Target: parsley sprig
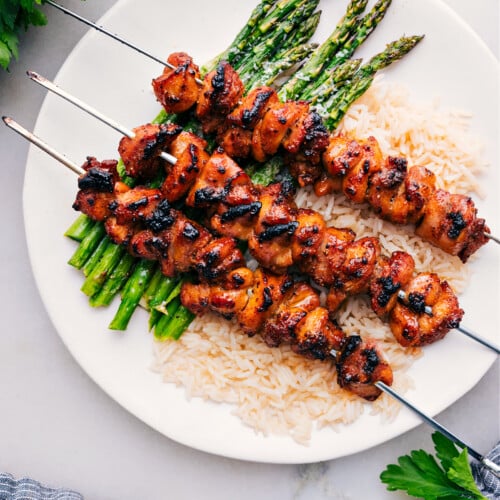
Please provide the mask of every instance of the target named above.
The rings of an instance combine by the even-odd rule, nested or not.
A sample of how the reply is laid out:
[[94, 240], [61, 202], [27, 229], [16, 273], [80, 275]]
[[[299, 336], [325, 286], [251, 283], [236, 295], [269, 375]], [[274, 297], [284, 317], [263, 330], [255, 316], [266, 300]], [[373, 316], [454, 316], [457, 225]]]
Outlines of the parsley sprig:
[[46, 16], [36, 7], [43, 3], [43, 0], [0, 0], [0, 67], [7, 69], [12, 58], [18, 59], [18, 54], [19, 34], [22, 29], [26, 31], [29, 25], [41, 26], [47, 23]]
[[478, 489], [473, 479], [466, 449], [459, 451], [453, 442], [439, 432], [435, 432], [432, 437], [438, 462], [434, 456], [423, 450], [415, 450], [406, 455], [399, 457], [398, 461], [399, 465], [391, 464], [380, 475], [382, 482], [386, 484], [389, 491], [401, 490], [405, 491], [411, 496], [428, 500], [487, 500]]

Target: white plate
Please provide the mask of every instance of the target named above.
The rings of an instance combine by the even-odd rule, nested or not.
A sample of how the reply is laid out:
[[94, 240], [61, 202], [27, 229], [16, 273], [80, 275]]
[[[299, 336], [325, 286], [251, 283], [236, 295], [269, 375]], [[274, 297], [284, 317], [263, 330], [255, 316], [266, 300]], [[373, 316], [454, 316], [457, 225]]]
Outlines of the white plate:
[[[417, 425], [419, 421], [410, 413], [402, 411], [394, 422], [385, 425], [368, 412], [355, 423], [338, 432], [328, 429], [315, 432], [309, 446], [298, 445], [291, 438], [258, 436], [232, 415], [228, 406], [195, 400], [187, 401], [183, 390], [164, 384], [149, 368], [152, 357], [151, 335], [146, 332], [146, 314], [136, 313], [126, 333], [109, 332], [106, 328], [116, 308], [93, 310], [80, 290], [82, 275], [65, 264], [76, 246], [62, 234], [76, 216], [71, 207], [76, 191], [76, 180], [73, 174], [36, 149], [30, 148], [24, 188], [24, 213], [30, 257], [41, 296], [57, 330], [76, 360], [96, 383], [126, 409], [166, 436], [197, 449], [230, 457], [264, 462], [301, 463], [330, 459], [363, 450], [392, 438]], [[408, 84], [419, 99], [440, 96], [445, 105], [458, 106], [473, 112], [473, 128], [484, 137], [492, 166], [484, 183], [488, 198], [478, 201], [481, 215], [488, 219], [497, 235], [500, 231], [495, 220], [499, 212], [497, 163], [494, 144], [498, 137], [497, 108], [497, 62], [475, 35], [444, 4], [431, 0], [394, 0], [390, 12], [360, 53], [369, 56], [381, 50], [386, 43], [404, 34], [426, 34], [426, 39], [402, 62], [385, 73], [388, 78]], [[117, 3], [100, 22], [157, 55], [164, 56], [174, 50], [187, 50], [199, 63], [207, 60], [224, 49], [247, 18], [256, 1], [236, 2], [232, 0], [185, 0], [181, 2], [150, 0], [146, 10], [142, 1], [122, 0]], [[92, 31], [84, 37], [68, 58], [56, 79], [60, 85], [128, 127], [148, 122], [159, 110], [150, 90], [150, 80], [160, 72], [159, 66]], [[496, 358], [492, 353], [457, 333], [451, 333], [445, 340], [425, 349], [425, 356], [413, 365], [411, 372], [417, 388], [407, 396], [430, 414], [435, 414], [451, 404], [475, 385]], [[117, 133], [55, 96], [49, 95], [43, 104], [36, 126], [36, 133], [76, 162], [82, 162], [86, 155], [108, 158], [116, 157]], [[464, 323], [493, 340], [497, 331], [498, 281], [498, 249], [492, 244], [480, 250], [468, 292], [460, 300], [466, 312]], [[347, 1], [321, 1], [323, 15], [317, 39], [325, 38], [343, 13]]]

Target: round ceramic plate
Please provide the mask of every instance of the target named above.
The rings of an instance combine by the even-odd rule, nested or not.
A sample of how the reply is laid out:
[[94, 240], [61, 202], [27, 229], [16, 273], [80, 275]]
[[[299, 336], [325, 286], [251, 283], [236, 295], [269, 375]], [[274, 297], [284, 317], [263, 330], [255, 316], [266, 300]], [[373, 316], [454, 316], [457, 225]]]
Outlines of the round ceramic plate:
[[[258, 435], [231, 414], [231, 407], [195, 399], [187, 400], [183, 389], [164, 383], [150, 369], [152, 358], [152, 339], [146, 328], [148, 318], [140, 310], [134, 317], [127, 331], [122, 333], [108, 331], [107, 326], [116, 308], [93, 310], [80, 290], [82, 275], [66, 264], [76, 245], [62, 236], [76, 215], [71, 207], [76, 191], [76, 180], [73, 174], [33, 147], [28, 156], [24, 189], [24, 213], [30, 257], [42, 299], [59, 334], [77, 361], [95, 382], [126, 409], [166, 436], [197, 449], [229, 457], [274, 463], [302, 463], [330, 459], [363, 450], [392, 438], [417, 425], [419, 421], [407, 411], [402, 411], [393, 423], [385, 424], [367, 411], [357, 422], [338, 431], [327, 429], [315, 432], [308, 446], [299, 445], [290, 438]], [[394, 0], [387, 17], [358, 54], [367, 58], [403, 34], [426, 34], [425, 40], [404, 60], [385, 72], [387, 79], [408, 84], [415, 98], [428, 100], [439, 96], [444, 106], [460, 107], [471, 112], [473, 130], [485, 139], [487, 160], [493, 165], [482, 180], [487, 196], [478, 202], [480, 214], [494, 224], [499, 213], [497, 163], [494, 144], [498, 137], [496, 60], [468, 27], [447, 8], [437, 0]], [[150, 0], [146, 11], [143, 1], [121, 0], [105, 15], [101, 23], [162, 58], [175, 49], [188, 51], [200, 64], [224, 50], [245, 22], [256, 2], [227, 0], [185, 0], [181, 2]], [[77, 45], [58, 74], [57, 81], [61, 86], [128, 127], [145, 123], [157, 114], [158, 107], [150, 88], [150, 80], [162, 71], [158, 65], [95, 32], [90, 32]], [[435, 414], [454, 402], [475, 385], [496, 358], [491, 352], [457, 333], [451, 333], [445, 340], [425, 349], [425, 355], [410, 369], [416, 387], [406, 395], [429, 414]], [[104, 158], [114, 158], [119, 137], [114, 131], [57, 97], [49, 94], [41, 109], [34, 132], [79, 164], [88, 155]], [[473, 272], [470, 286], [460, 300], [466, 312], [464, 324], [493, 340], [497, 331], [498, 281], [490, 278], [499, 274], [498, 249], [488, 244], [471, 265]], [[323, 40], [342, 16], [347, 2], [322, 0], [323, 16], [316, 38]], [[493, 232], [500, 233], [500, 228], [493, 226]], [[44, 68], [31, 68], [42, 73]]]

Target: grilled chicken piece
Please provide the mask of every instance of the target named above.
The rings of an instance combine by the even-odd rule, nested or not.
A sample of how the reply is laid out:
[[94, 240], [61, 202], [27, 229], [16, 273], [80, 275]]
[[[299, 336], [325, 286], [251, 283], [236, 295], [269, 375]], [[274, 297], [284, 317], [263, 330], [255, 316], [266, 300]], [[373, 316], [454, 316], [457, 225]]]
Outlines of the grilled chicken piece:
[[248, 246], [251, 253], [264, 267], [278, 273], [282, 273], [293, 264], [292, 246], [293, 236], [298, 226], [296, 219], [296, 207], [293, 201], [294, 189], [290, 182], [272, 184], [262, 189], [259, 199], [261, 207], [252, 232], [248, 240]]
[[235, 108], [242, 96], [244, 91], [244, 86], [237, 72], [226, 62], [222, 60], [216, 68], [205, 76], [196, 109], [196, 115], [202, 124], [203, 132], [208, 133], [214, 132], [225, 123], [227, 115]]
[[205, 165], [210, 157], [206, 150], [207, 146], [207, 142], [196, 135], [188, 132], [181, 132], [172, 142], [169, 151], [177, 160], [175, 164], [167, 166], [167, 174], [161, 189], [166, 199], [170, 202], [177, 201], [184, 197], [195, 181], [200, 172], [203, 171]]
[[322, 215], [314, 210], [306, 209], [297, 209], [296, 216], [297, 227], [294, 233], [291, 246], [292, 256], [293, 261], [297, 263], [302, 262], [306, 263], [307, 269], [311, 265], [311, 261], [315, 260], [324, 242], [326, 227], [326, 223]]
[[230, 126], [226, 128], [222, 127], [217, 136], [217, 143], [226, 154], [233, 158], [245, 158], [251, 155], [252, 137], [253, 132], [236, 126]]
[[275, 309], [272, 316], [266, 323], [262, 332], [262, 336], [267, 345], [271, 347], [276, 347], [284, 342], [289, 343], [295, 340], [295, 331], [297, 326], [306, 315], [320, 306], [319, 298], [316, 292], [307, 283], [297, 283], [286, 294]]
[[372, 384], [376, 382], [381, 381], [388, 385], [392, 385], [393, 379], [393, 374], [389, 364], [374, 341], [370, 339], [363, 340], [357, 335], [351, 335], [346, 338], [340, 351], [337, 357], [338, 382], [341, 387], [345, 388], [370, 401], [375, 400], [382, 391]]
[[208, 311], [215, 312], [228, 319], [236, 317], [244, 332], [250, 336], [260, 333], [268, 346], [276, 347], [283, 343], [289, 343], [293, 351], [310, 359], [329, 360], [336, 360], [339, 385], [368, 400], [374, 400], [381, 393], [372, 383], [381, 380], [387, 384], [392, 385], [392, 372], [388, 364], [373, 341], [362, 342], [359, 336], [346, 337], [337, 324], [329, 320], [328, 311], [320, 306], [318, 293], [309, 285], [302, 282], [294, 283], [289, 275], [276, 276], [259, 267], [253, 274], [248, 268], [236, 269], [229, 274], [226, 283], [217, 285], [184, 283], [181, 292], [181, 303], [195, 314], [202, 314]]
[[144, 222], [152, 217], [159, 204], [162, 199], [162, 195], [160, 190], [138, 186], [133, 189], [128, 189], [116, 195], [114, 201], [110, 204], [110, 208], [118, 223], [121, 224], [127, 224], [140, 222]]
[[255, 196], [246, 188], [252, 184], [250, 178], [241, 167], [237, 164], [226, 154], [218, 150], [212, 155], [193, 185], [186, 199], [186, 205], [201, 208], [212, 207], [216, 204], [222, 202], [226, 202], [230, 205], [233, 200], [242, 203], [253, 201]]
[[355, 233], [349, 229], [340, 229], [332, 227], [328, 227], [323, 231], [321, 240], [317, 251], [303, 257], [298, 263], [300, 270], [309, 274], [315, 282], [322, 286], [329, 287], [334, 286], [336, 281], [336, 277], [333, 271], [340, 269], [345, 259], [346, 248], [351, 242], [355, 240]]
[[295, 330], [295, 334], [296, 342], [292, 344], [292, 350], [309, 358], [324, 360], [332, 357], [332, 350], [337, 351], [341, 346], [345, 338], [345, 335], [335, 322], [330, 321], [328, 310], [322, 307], [317, 307], [306, 315], [297, 326]]
[[118, 223], [115, 217], [110, 216], [106, 218], [104, 223], [105, 229], [108, 236], [112, 242], [118, 245], [123, 245], [127, 246], [130, 242], [134, 235], [137, 230], [136, 225], [132, 224], [127, 224], [123, 225]]
[[154, 178], [163, 166], [165, 161], [159, 157], [162, 151], [167, 150], [171, 143], [182, 130], [178, 125], [172, 124], [164, 124], [160, 125], [152, 124], [146, 124], [133, 129], [134, 138], [123, 137], [119, 144], [118, 151], [124, 163], [126, 172], [131, 177], [143, 180], [148, 180]]
[[252, 336], [260, 332], [264, 326], [266, 320], [270, 317], [281, 302], [287, 291], [292, 286], [293, 281], [287, 273], [280, 276], [269, 272], [259, 266], [254, 273], [254, 283], [246, 307], [237, 313], [238, 322], [243, 331], [248, 335]]
[[94, 220], [100, 221], [111, 215], [109, 205], [114, 199], [115, 185], [119, 178], [116, 170], [117, 162], [114, 160], [106, 160], [102, 162], [97, 161], [95, 157], [87, 157], [86, 161], [82, 166], [87, 172], [80, 176], [78, 182], [79, 191], [73, 204], [73, 208], [86, 214]]
[[[441, 281], [437, 275], [432, 273], [421, 273], [412, 279], [404, 289], [407, 299], [404, 303], [399, 300], [391, 312], [389, 321], [393, 334], [402, 346], [421, 346], [432, 343], [444, 337], [449, 330], [458, 327], [463, 316], [464, 311], [459, 307], [458, 301], [447, 281]], [[428, 314], [424, 311], [426, 306], [430, 306], [433, 314]]]
[[248, 290], [253, 284], [254, 279], [253, 272], [249, 269], [244, 267], [233, 270], [227, 277], [224, 283], [220, 285], [210, 285], [206, 283], [196, 284], [185, 282], [182, 287], [181, 292], [181, 300], [182, 304], [195, 314], [200, 315], [208, 311], [212, 311], [220, 314], [227, 319], [231, 319], [238, 312], [245, 308], [248, 301]]
[[153, 90], [157, 99], [168, 113], [181, 113], [188, 110], [197, 103], [201, 88], [195, 79], [200, 79], [200, 74], [198, 66], [194, 64], [191, 57], [187, 54], [183, 52], [177, 52], [169, 55], [167, 61], [176, 68], [174, 69], [165, 67], [162, 75], [152, 81]]
[[323, 164], [329, 174], [334, 177], [339, 175], [342, 179], [341, 185], [342, 192], [352, 201], [356, 203], [360, 203], [364, 202], [368, 189], [370, 177], [380, 170], [383, 160], [382, 154], [377, 142], [374, 137], [370, 137], [365, 141], [361, 142], [353, 141], [341, 136], [330, 138], [329, 144], [323, 155]]
[[407, 170], [407, 161], [403, 158], [387, 157], [384, 167], [370, 178], [370, 187], [368, 191], [367, 200], [378, 215], [397, 224], [415, 223], [422, 217], [422, 210], [435, 188], [435, 174], [423, 167], [415, 166]]
[[241, 102], [227, 117], [228, 125], [240, 127], [247, 130], [253, 130], [257, 124], [264, 116], [270, 107], [279, 104], [279, 99], [276, 92], [272, 88], [263, 86], [253, 89], [243, 98]]
[[353, 295], [365, 292], [368, 290], [370, 280], [375, 270], [378, 259], [380, 255], [380, 245], [377, 239], [372, 237], [366, 237], [354, 241], [348, 244], [345, 249], [344, 260], [340, 267], [332, 267], [330, 272], [333, 278], [333, 285], [328, 292], [326, 305], [332, 315], [349, 295]]
[[457, 255], [463, 262], [481, 246], [487, 242], [488, 238], [484, 236], [484, 232], [491, 232], [485, 224], [485, 219], [477, 219], [477, 210], [471, 198], [464, 195], [454, 194], [438, 189], [428, 198], [424, 211], [424, 215], [416, 230], [416, 234], [447, 252], [453, 255]]
[[415, 266], [413, 258], [408, 253], [399, 251], [394, 251], [390, 257], [380, 256], [370, 282], [369, 292], [372, 310], [380, 317], [387, 315], [394, 307], [396, 303], [399, 290], [407, 285], [413, 276]]
[[229, 271], [242, 266], [245, 261], [242, 253], [237, 246], [236, 241], [232, 238], [227, 237], [217, 238], [212, 237], [210, 241], [199, 250], [193, 263], [193, 267], [197, 272], [200, 280], [210, 282], [216, 282], [224, 279]]

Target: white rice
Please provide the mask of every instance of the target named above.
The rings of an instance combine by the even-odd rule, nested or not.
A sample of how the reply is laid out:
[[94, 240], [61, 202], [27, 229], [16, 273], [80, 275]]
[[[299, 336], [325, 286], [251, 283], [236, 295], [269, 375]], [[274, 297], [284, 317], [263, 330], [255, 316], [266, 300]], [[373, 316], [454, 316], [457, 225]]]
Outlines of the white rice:
[[[400, 405], [384, 394], [373, 403], [368, 403], [338, 387], [332, 363], [311, 361], [293, 353], [288, 346], [269, 349], [258, 336], [250, 338], [240, 333], [237, 324], [213, 315], [208, 315], [195, 320], [178, 342], [154, 342], [154, 368], [164, 380], [184, 387], [188, 397], [199, 397], [233, 404], [235, 414], [246, 424], [264, 434], [287, 434], [298, 442], [306, 444], [315, 428], [351, 423], [365, 411], [377, 413], [388, 421], [396, 415]], [[429, 105], [411, 104], [408, 91], [399, 85], [384, 83], [378, 78], [370, 90], [350, 108], [338, 130], [355, 138], [365, 138], [372, 135], [378, 140], [385, 155], [404, 155], [413, 164], [423, 165], [437, 173], [439, 186], [450, 191], [463, 193], [480, 190], [476, 177], [484, 166], [480, 160], [481, 144], [467, 132], [467, 114], [456, 111], [443, 112], [435, 102]], [[330, 225], [352, 228], [359, 236], [378, 235], [386, 255], [398, 249], [408, 252], [415, 258], [417, 272], [432, 270], [448, 281], [458, 293], [465, 288], [467, 278], [466, 267], [457, 259], [415, 237], [411, 228], [399, 227], [378, 219], [364, 206], [355, 206], [340, 195], [319, 198], [308, 188], [300, 191], [296, 199], [299, 206], [311, 208], [321, 212]], [[371, 310], [365, 297], [350, 298], [338, 313], [338, 321], [347, 334], [360, 333], [378, 340], [394, 371], [394, 388], [403, 393], [413, 385], [406, 372], [420, 353], [421, 349], [405, 349], [396, 342], [387, 325], [381, 322]]]

